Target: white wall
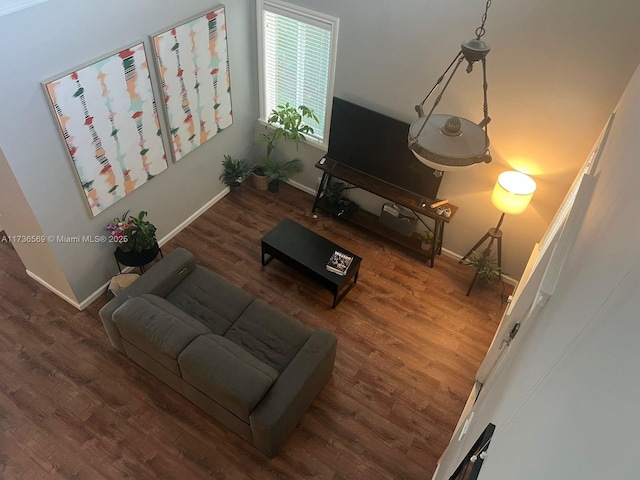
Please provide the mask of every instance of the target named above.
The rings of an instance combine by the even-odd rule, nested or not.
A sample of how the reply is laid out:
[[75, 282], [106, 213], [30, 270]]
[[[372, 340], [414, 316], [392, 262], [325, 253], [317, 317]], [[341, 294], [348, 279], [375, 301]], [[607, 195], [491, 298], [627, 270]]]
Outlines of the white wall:
[[488, 422], [496, 423], [496, 430], [479, 479], [633, 479], [640, 477], [638, 432], [640, 425], [637, 409], [640, 404], [640, 390], [638, 386], [640, 323], [640, 250], [637, 245], [640, 234], [640, 200], [638, 196], [640, 140], [635, 128], [640, 120], [640, 68], [638, 68], [618, 106], [615, 120], [599, 164], [593, 197], [574, 246], [569, 254], [554, 295], [524, 337], [516, 337], [505, 368], [490, 387], [481, 393], [468, 437], [460, 444], [454, 440], [443, 461], [438, 479], [447, 479], [471, 444]]
[[[224, 186], [218, 181], [223, 155], [245, 156], [253, 145], [253, 130], [258, 113], [255, 58], [254, 5], [253, 0], [237, 0], [226, 5], [234, 124], [176, 164], [170, 162], [168, 169], [96, 217], [90, 218], [83, 195], [61, 142], [41, 88], [40, 82], [117, 50], [189, 17], [214, 7], [218, 3], [193, 0], [174, 2], [168, 0], [131, 2], [124, 0], [105, 2], [81, 2], [74, 0], [57, 0], [38, 5], [0, 18], [0, 105], [0, 145], [40, 229], [47, 236], [103, 235], [108, 221], [130, 209], [134, 212], [147, 209], [150, 220], [158, 227], [158, 237], [162, 238], [223, 190]], [[112, 244], [73, 244], [51, 243], [52, 256], [45, 262], [32, 246], [23, 246], [19, 254], [37, 276], [46, 277], [46, 270], [59, 269], [68, 282], [74, 295], [81, 302], [102, 286], [117, 271]], [[10, 233], [19, 236], [25, 227], [15, 226]], [[60, 289], [65, 286], [55, 281], [52, 287]], [[7, 180], [0, 177], [0, 190]]]
[[[463, 171], [445, 173], [439, 195], [460, 207], [457, 215], [446, 229], [444, 248], [463, 254], [498, 221], [500, 214], [490, 202], [490, 193], [500, 172], [516, 167], [528, 170], [539, 184], [528, 211], [518, 216], [507, 216], [503, 224], [504, 238], [503, 266], [508, 274], [519, 279], [533, 246], [541, 237], [640, 60], [638, 19], [640, 15], [640, 2], [623, 1], [610, 3], [591, 0], [512, 0], [493, 3], [488, 15], [485, 39], [493, 46], [488, 58], [489, 112], [493, 120], [489, 126], [494, 162]], [[428, 1], [402, 0], [391, 2], [356, 0], [290, 0], [290, 1], [340, 18], [335, 95], [408, 122], [417, 119], [413, 108], [425, 95], [458, 51], [461, 42], [472, 37], [484, 11], [485, 1], [447, 0]], [[482, 84], [480, 69], [469, 75], [460, 69], [438, 109], [439, 113], [457, 113], [476, 121], [482, 120]], [[316, 149], [308, 147], [297, 153], [306, 161], [307, 169], [294, 179], [315, 188], [318, 171], [312, 167], [322, 154]], [[370, 210], [379, 212], [380, 201], [361, 194], [356, 201], [365, 202]]]
[[[0, 231], [4, 229], [6, 234], [10, 236], [23, 236], [35, 239], [43, 238], [44, 234], [28, 203], [20, 186], [17, 182], [9, 165], [1, 149], [0, 150], [0, 176], [2, 186], [0, 190], [0, 208], [2, 223]], [[12, 242], [14, 249], [21, 258], [27, 271], [37, 276], [40, 281], [55, 287], [58, 294], [74, 305], [79, 303], [57, 261], [50, 245], [45, 242], [39, 242], [29, 243], [25, 241], [19, 241], [14, 238]]]

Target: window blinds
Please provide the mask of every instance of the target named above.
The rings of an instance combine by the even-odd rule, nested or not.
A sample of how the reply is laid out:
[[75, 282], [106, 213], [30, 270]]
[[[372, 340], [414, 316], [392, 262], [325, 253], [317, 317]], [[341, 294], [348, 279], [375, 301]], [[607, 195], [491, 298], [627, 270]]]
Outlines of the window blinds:
[[264, 2], [263, 19], [264, 91], [264, 116], [268, 117], [271, 110], [288, 102], [292, 106], [306, 105], [318, 116], [318, 123], [311, 119], [305, 119], [305, 123], [309, 124], [314, 130], [313, 137], [323, 143], [327, 104], [331, 50], [332, 25], [319, 19]]

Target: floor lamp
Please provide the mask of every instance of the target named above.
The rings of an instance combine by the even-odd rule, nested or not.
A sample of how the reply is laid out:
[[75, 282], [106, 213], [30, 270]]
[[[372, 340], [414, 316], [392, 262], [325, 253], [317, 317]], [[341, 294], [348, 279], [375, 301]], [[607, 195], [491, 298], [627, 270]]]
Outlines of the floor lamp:
[[[470, 249], [460, 261], [462, 263], [487, 240], [489, 241], [488, 245], [485, 250], [486, 255], [490, 255], [494, 242], [497, 241], [497, 261], [500, 274], [502, 274], [502, 266], [501, 262], [502, 250], [502, 232], [500, 228], [504, 219], [505, 214], [520, 214], [526, 209], [536, 189], [536, 185], [535, 181], [525, 174], [517, 171], [508, 171], [500, 174], [492, 192], [491, 199], [494, 206], [502, 212], [496, 228], [490, 228], [486, 234]], [[469, 295], [477, 280], [479, 272], [476, 269], [476, 273], [468, 290], [467, 295]]]

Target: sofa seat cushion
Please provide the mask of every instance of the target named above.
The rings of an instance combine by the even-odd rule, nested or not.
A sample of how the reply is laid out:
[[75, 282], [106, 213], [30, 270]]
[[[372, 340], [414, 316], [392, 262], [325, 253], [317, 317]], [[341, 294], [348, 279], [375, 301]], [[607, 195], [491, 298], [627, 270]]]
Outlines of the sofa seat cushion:
[[180, 375], [177, 360], [179, 353], [197, 337], [210, 332], [204, 325], [180, 311], [164, 299], [150, 295], [145, 295], [129, 299], [113, 313], [113, 318], [122, 338], [142, 351], [169, 369], [175, 374]]
[[232, 323], [236, 320], [252, 301], [253, 297], [243, 290], [231, 284], [220, 276], [201, 267], [197, 268], [172, 291], [165, 297], [173, 304], [208, 327], [213, 333], [223, 335]]
[[274, 368], [277, 372], [282, 373], [287, 366], [310, 337], [312, 330], [285, 314], [271, 307], [264, 302], [256, 299], [242, 314], [226, 333], [225, 337], [237, 344], [261, 361]]
[[178, 357], [178, 363], [183, 373], [183, 379], [244, 421], [249, 423], [249, 416], [251, 412], [269, 390], [278, 377], [278, 372], [262, 362], [233, 342], [219, 335], [208, 334], [199, 337], [187, 346]]

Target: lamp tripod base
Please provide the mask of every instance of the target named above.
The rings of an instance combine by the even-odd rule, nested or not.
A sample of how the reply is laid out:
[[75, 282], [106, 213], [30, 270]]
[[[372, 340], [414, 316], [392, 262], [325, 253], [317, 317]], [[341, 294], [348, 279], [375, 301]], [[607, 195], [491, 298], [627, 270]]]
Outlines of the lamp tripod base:
[[[502, 273], [501, 261], [502, 251], [502, 240], [503, 234], [499, 227], [501, 226], [505, 214], [503, 212], [497, 226], [494, 228], [490, 228], [486, 234], [466, 253], [459, 263], [463, 263], [475, 251], [488, 240], [489, 242], [485, 250], [487, 255], [491, 255], [492, 248], [495, 241], [497, 244], [497, 262], [500, 273]], [[469, 296], [478, 279], [479, 272], [477, 269], [475, 274], [467, 292], [466, 295]]]

